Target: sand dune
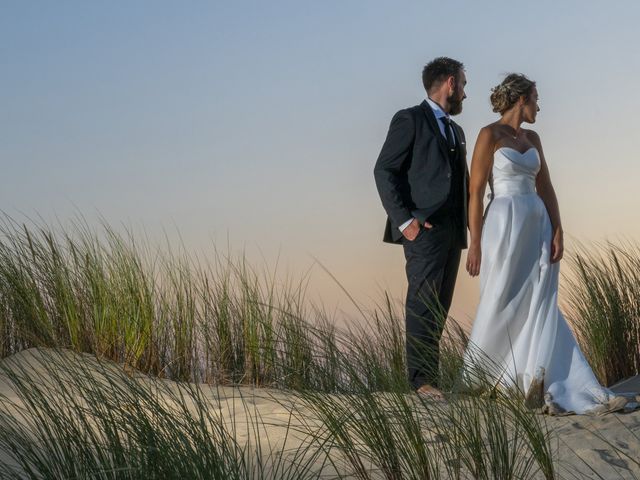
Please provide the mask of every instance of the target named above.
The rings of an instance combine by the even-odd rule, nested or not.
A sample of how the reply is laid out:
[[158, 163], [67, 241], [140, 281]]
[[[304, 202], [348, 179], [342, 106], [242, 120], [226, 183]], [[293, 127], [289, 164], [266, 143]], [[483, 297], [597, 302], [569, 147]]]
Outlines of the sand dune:
[[[74, 353], [68, 350], [30, 349], [0, 361], [0, 410], [27, 426], [29, 421], [24, 398], [6, 373], [11, 372], [35, 382], [50, 393], [52, 402], [77, 398], [79, 404], [83, 403], [73, 386], [82, 375], [91, 375], [96, 382], [114, 391], [118, 388], [114, 381], [121, 382], [123, 378], [134, 380], [144, 391], [153, 393], [160, 403], [178, 414], [187, 411], [197, 417], [204, 403], [209, 414], [221, 421], [240, 443], [258, 441], [274, 450], [293, 451], [306, 441], [304, 432], [322, 425], [291, 392], [260, 388], [199, 385], [150, 378], [138, 372], [129, 372], [128, 377], [124, 377], [120, 366], [111, 362], [99, 361], [91, 355]], [[640, 476], [639, 466], [625, 456], [640, 459], [640, 411], [629, 413], [616, 413], [597, 417], [585, 416], [547, 417], [547, 425], [555, 433], [552, 448], [556, 453], [558, 468], [566, 478], [635, 478]], [[317, 465], [330, 478], [336, 472], [318, 458]], [[11, 462], [10, 452], [0, 450], [0, 462]], [[626, 392], [634, 383], [630, 381], [618, 387]], [[0, 427], [4, 426], [5, 417], [0, 417]], [[64, 363], [66, 368], [51, 368]], [[120, 408], [127, 408], [127, 404], [120, 404]], [[135, 403], [135, 397], [131, 397], [131, 402]]]

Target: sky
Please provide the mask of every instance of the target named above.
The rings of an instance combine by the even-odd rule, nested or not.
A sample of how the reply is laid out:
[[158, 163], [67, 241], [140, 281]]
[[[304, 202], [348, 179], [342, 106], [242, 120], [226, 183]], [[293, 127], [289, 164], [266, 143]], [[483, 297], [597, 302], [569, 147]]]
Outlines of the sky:
[[[0, 4], [0, 210], [17, 219], [38, 217], [52, 223], [70, 221], [79, 214], [96, 226], [101, 216], [113, 226], [142, 232], [159, 244], [166, 236], [207, 257], [217, 248], [245, 253], [251, 262], [296, 277], [311, 271], [307, 297], [343, 319], [357, 315], [349, 296], [366, 309], [382, 302], [386, 291], [397, 302], [403, 301], [406, 285], [402, 247], [382, 243], [385, 216], [373, 181], [373, 167], [394, 112], [421, 102], [425, 96], [420, 77], [423, 65], [436, 56], [450, 56], [464, 62], [468, 82], [463, 112], [456, 120], [465, 130], [470, 153], [480, 127], [498, 119], [489, 107], [489, 92], [508, 72], [522, 72], [537, 82], [541, 110], [534, 129], [539, 133], [558, 199], [568, 248], [573, 239], [585, 242], [640, 238], [637, 192], [640, 169], [637, 150], [640, 71], [640, 49], [637, 44], [640, 4], [636, 1], [439, 1], [211, 1], [207, 2], [131, 1], [100, 2], [3, 0]], [[463, 256], [451, 314], [462, 323], [473, 321], [480, 281], [466, 275]]]

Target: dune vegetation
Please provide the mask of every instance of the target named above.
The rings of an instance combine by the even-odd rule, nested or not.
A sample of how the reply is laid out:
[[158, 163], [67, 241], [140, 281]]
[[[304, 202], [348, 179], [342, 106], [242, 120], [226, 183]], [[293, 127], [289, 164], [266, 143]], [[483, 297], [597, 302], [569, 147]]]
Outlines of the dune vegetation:
[[[476, 393], [458, 389], [462, 354], [468, 343], [465, 333], [451, 318], [441, 345], [441, 383], [447, 392], [447, 403], [432, 402], [413, 395], [405, 376], [403, 320], [388, 297], [358, 323], [339, 328], [323, 310], [305, 302], [305, 281], [278, 281], [274, 272], [256, 271], [241, 257], [217, 255], [213, 262], [202, 262], [184, 252], [162, 251], [105, 225], [97, 232], [81, 221], [63, 232], [41, 224], [25, 226], [6, 216], [0, 228], [0, 357], [0, 376], [12, 392], [0, 395], [0, 477], [5, 478], [197, 479], [284, 478], [432, 479], [447, 478], [511, 479], [558, 478], [560, 470], [555, 454], [555, 438], [544, 416], [526, 407], [522, 393], [495, 389], [485, 361], [475, 374], [488, 380]], [[578, 274], [570, 296], [574, 322], [583, 348], [607, 385], [639, 371], [638, 334], [640, 327], [639, 250], [610, 247], [611, 264], [581, 252], [571, 259]], [[247, 397], [267, 396], [282, 408], [277, 442], [269, 441], [269, 422]], [[13, 361], [26, 351], [35, 352], [28, 362]]]

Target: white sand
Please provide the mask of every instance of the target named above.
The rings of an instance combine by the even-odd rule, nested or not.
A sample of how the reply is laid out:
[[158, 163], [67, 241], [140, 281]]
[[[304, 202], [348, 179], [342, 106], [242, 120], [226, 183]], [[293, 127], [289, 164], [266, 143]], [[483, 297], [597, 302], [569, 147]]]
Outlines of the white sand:
[[[640, 478], [640, 468], [623, 455], [640, 460], [640, 410], [632, 413], [615, 413], [598, 417], [586, 416], [545, 417], [549, 428], [556, 434], [552, 449], [557, 452], [558, 469], [564, 478]], [[308, 436], [295, 430], [321, 427], [319, 423], [309, 411], [296, 404], [295, 396], [283, 391], [245, 387], [222, 387], [198, 385], [199, 390], [210, 414], [223, 422], [241, 444], [259, 442], [265, 451], [285, 449], [295, 451]], [[53, 386], [71, 382], [81, 374], [77, 372], [60, 372], [60, 378], [52, 378], [49, 366], [55, 363], [59, 355], [75, 366], [89, 373], [94, 378], [106, 384], [105, 372], [121, 373], [120, 367], [110, 362], [97, 362], [93, 356], [73, 353], [67, 350], [29, 349], [1, 361], [0, 367], [17, 371], [21, 370], [44, 386], [48, 381]], [[162, 405], [179, 410], [182, 403], [194, 416], [199, 411], [193, 397], [194, 384], [180, 384], [174, 381], [152, 379], [134, 371], [131, 376], [143, 386], [156, 393]], [[10, 402], [24, 408], [24, 402], [15, 392], [11, 382], [0, 370], [0, 410], [6, 411]], [[322, 458], [314, 462], [329, 478], [335, 473], [330, 466], [322, 464]], [[8, 452], [0, 451], [0, 462], [8, 461]], [[27, 420], [16, 413], [13, 417], [26, 424]], [[255, 433], [255, 425], [259, 425], [257, 437]], [[51, 395], [62, 398], [60, 392]], [[178, 401], [181, 393], [185, 401]], [[74, 391], [66, 391], [72, 396]]]

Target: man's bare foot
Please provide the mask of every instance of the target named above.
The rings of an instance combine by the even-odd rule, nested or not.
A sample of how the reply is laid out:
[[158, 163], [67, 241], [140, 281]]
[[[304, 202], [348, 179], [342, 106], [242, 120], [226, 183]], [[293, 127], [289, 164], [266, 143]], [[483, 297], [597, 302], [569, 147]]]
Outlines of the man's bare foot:
[[416, 392], [418, 395], [428, 400], [441, 401], [446, 401], [444, 394], [438, 389], [428, 384], [424, 384], [417, 389]]

